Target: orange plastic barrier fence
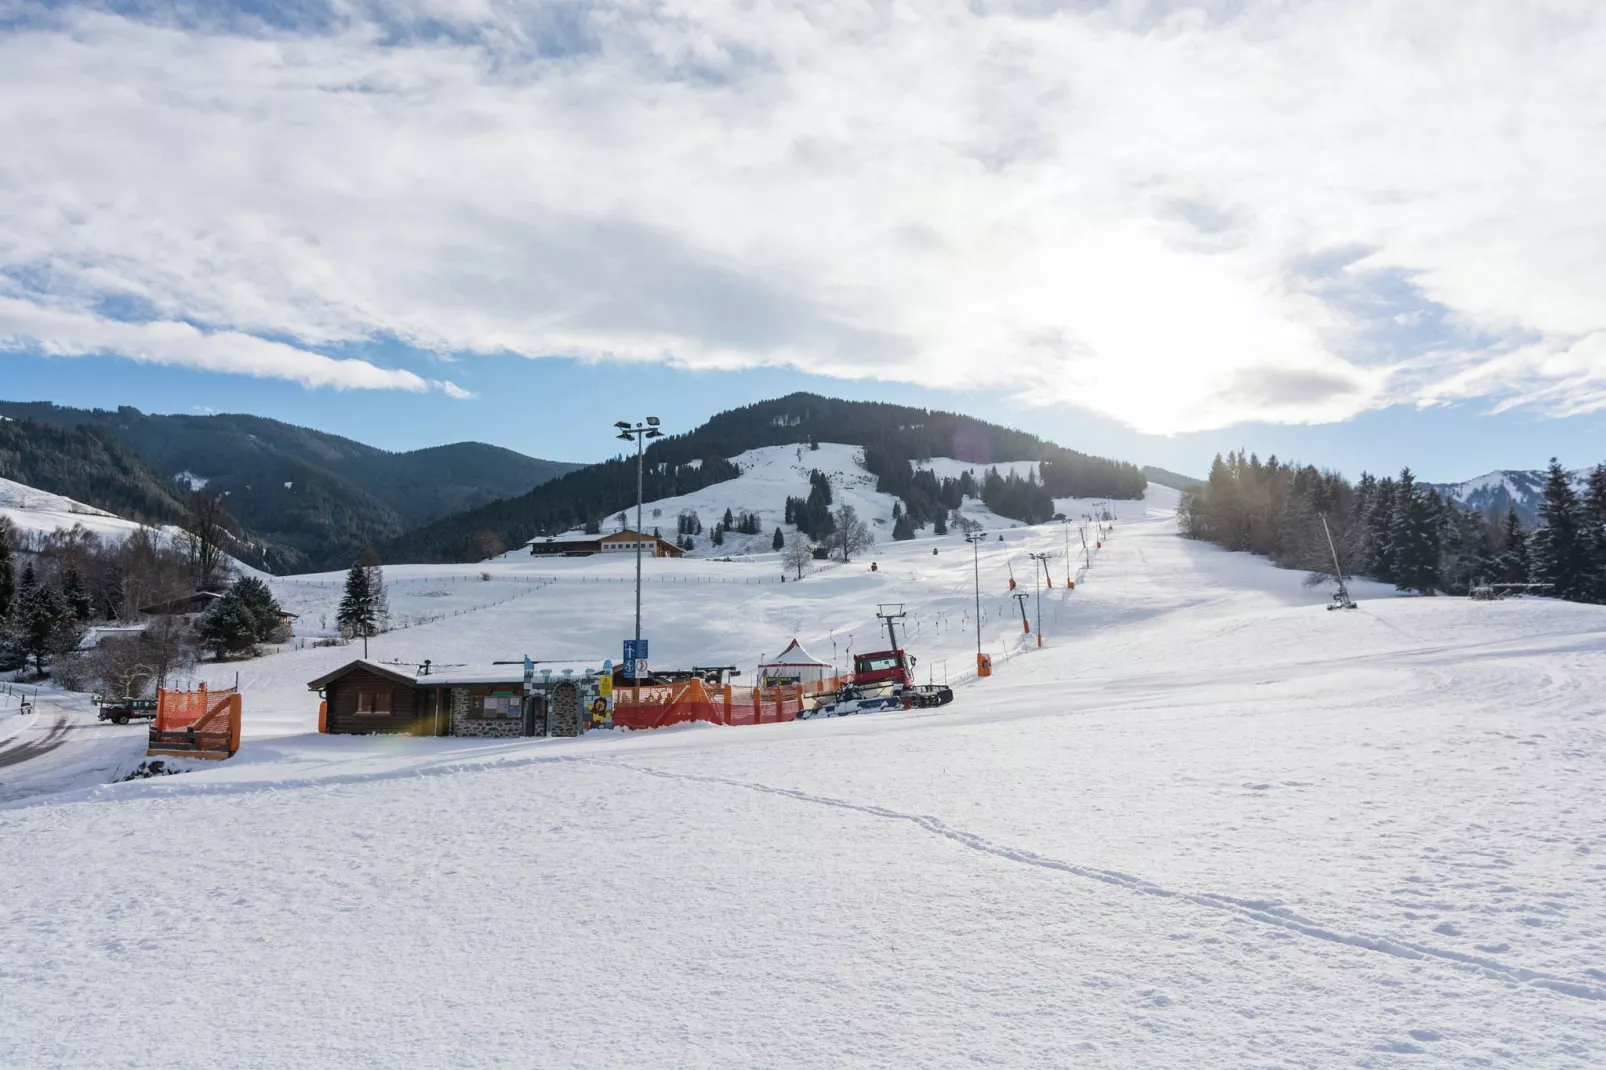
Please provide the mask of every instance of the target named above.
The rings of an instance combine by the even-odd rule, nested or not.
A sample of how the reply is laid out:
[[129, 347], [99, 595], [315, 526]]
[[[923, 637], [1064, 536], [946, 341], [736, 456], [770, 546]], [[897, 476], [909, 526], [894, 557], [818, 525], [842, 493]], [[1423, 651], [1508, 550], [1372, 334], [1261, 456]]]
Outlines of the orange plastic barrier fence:
[[801, 687], [738, 689], [727, 686], [711, 689], [702, 681], [695, 679], [678, 684], [616, 690], [613, 721], [616, 726], [634, 729], [656, 728], [693, 721], [730, 725], [746, 725], [794, 720], [802, 708], [803, 692]]
[[150, 731], [149, 747], [167, 750], [189, 750], [233, 754], [239, 750], [242, 706], [240, 693], [234, 689], [210, 691], [203, 687], [193, 692], [159, 690], [157, 713]]

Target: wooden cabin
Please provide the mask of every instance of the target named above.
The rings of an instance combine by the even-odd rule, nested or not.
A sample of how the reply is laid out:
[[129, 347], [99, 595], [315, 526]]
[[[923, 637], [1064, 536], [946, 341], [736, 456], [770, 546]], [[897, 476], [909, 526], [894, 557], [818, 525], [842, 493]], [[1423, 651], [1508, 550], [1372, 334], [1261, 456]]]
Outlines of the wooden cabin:
[[418, 735], [445, 735], [450, 729], [450, 706], [443, 708], [438, 689], [420, 687], [415, 676], [390, 667], [359, 659], [309, 683], [309, 689], [322, 693], [326, 704], [320, 730], [334, 734], [394, 733]]
[[595, 704], [604, 694], [604, 677], [611, 683], [612, 662], [534, 662], [528, 687], [523, 663], [429, 670], [426, 664], [417, 675], [360, 659], [308, 683], [308, 688], [322, 694], [325, 703], [319, 730], [331, 734], [397, 733], [401, 734], [503, 738], [526, 736], [576, 736], [588, 728]]

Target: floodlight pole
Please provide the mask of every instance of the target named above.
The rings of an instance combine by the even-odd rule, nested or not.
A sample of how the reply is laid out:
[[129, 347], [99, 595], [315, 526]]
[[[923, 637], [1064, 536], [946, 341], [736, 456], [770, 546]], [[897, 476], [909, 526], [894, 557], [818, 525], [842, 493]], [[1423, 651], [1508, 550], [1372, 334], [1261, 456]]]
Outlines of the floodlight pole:
[[627, 421], [619, 421], [614, 425], [621, 430], [617, 438], [628, 441], [633, 439], [638, 448], [637, 495], [635, 555], [635, 581], [634, 648], [639, 654], [641, 633], [642, 552], [644, 539], [642, 530], [643, 518], [643, 503], [644, 439], [662, 437], [659, 418], [648, 416], [645, 423], [631, 424]]
[[1071, 575], [1072, 571], [1071, 560], [1069, 551], [1068, 534], [1070, 520], [1064, 517], [1061, 521], [1064, 540], [1064, 553], [1067, 571], [1066, 576], [1066, 584], [1068, 590], [1074, 582]]
[[975, 586], [975, 620], [978, 666], [979, 670], [982, 654], [982, 636], [979, 594], [979, 543], [986, 538], [986, 532], [973, 532], [965, 535], [965, 540], [971, 544], [973, 549], [973, 574]]

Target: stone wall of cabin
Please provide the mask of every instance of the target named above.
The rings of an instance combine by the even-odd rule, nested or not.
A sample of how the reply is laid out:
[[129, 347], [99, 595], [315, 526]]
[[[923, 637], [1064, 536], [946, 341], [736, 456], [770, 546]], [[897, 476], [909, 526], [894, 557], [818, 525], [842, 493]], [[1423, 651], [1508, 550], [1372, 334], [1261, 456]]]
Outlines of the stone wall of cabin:
[[483, 738], [513, 738], [522, 736], [522, 719], [518, 717], [506, 718], [477, 718], [472, 715], [470, 688], [460, 687], [451, 689], [451, 732], [452, 736]]

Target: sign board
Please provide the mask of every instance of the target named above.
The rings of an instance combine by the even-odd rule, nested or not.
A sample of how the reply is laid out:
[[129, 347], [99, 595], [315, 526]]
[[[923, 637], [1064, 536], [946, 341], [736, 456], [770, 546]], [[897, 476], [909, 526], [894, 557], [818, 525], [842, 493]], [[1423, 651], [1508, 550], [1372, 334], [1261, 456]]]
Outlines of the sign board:
[[623, 659], [622, 674], [634, 680], [648, 674], [648, 663], [649, 641], [645, 639], [636, 640], [626, 639], [623, 643]]

